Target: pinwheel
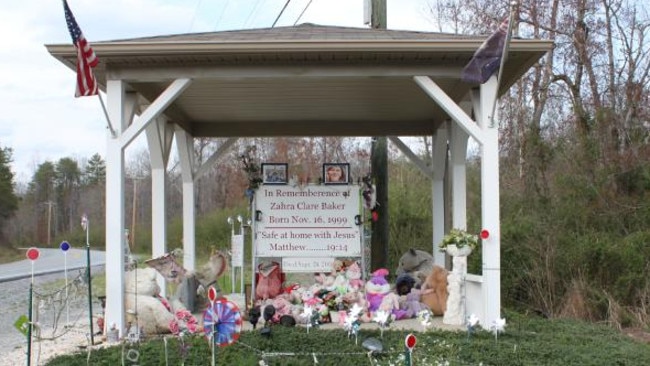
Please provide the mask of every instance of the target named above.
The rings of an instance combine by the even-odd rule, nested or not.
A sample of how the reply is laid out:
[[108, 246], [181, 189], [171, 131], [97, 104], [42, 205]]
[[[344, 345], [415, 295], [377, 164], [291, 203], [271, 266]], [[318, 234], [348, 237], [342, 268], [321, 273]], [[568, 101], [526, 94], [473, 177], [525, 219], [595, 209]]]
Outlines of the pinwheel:
[[375, 318], [374, 316], [373, 321], [377, 322], [380, 327], [381, 337], [382, 339], [383, 337], [383, 331], [385, 327], [389, 322], [390, 317], [390, 313], [383, 310], [380, 310], [375, 313]]
[[479, 319], [476, 315], [472, 313], [471, 315], [467, 317], [467, 335], [468, 339], [478, 325], [479, 323]]
[[506, 320], [505, 318], [501, 318], [493, 321], [491, 327], [495, 335], [495, 340], [496, 342], [499, 333], [504, 331], [506, 324]]
[[235, 342], [239, 337], [241, 330], [242, 320], [240, 312], [237, 306], [233, 303], [222, 298], [213, 302], [205, 311], [203, 315], [204, 327], [204, 332], [209, 339], [214, 331], [214, 343], [222, 347], [229, 345]]
[[358, 338], [358, 331], [360, 327], [360, 323], [357, 316], [352, 314], [352, 312], [345, 318], [344, 325], [344, 329], [347, 330], [348, 334], [348, 340], [353, 334], [355, 338], [355, 344], [357, 344]]
[[312, 325], [312, 316], [314, 312], [314, 309], [310, 306], [308, 305], [303, 308], [303, 312], [300, 315], [300, 317], [305, 318], [307, 321], [307, 333], [309, 333], [309, 330]]
[[363, 309], [364, 308], [360, 306], [356, 303], [355, 302], [349, 312], [349, 316], [351, 316], [358, 317], [361, 313]]
[[431, 319], [433, 316], [432, 312], [428, 309], [423, 309], [417, 313], [417, 317], [420, 322], [422, 325], [425, 331], [432, 325], [432, 321]]

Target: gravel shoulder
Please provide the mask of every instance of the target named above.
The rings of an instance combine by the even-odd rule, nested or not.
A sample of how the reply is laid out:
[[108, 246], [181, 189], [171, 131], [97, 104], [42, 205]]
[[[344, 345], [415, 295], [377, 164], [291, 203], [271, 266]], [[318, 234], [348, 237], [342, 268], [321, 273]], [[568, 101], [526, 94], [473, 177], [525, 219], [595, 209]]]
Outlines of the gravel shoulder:
[[[34, 296], [34, 322], [40, 326], [40, 334], [43, 340], [37, 341], [35, 337], [32, 346], [32, 365], [44, 364], [44, 360], [59, 354], [69, 353], [80, 350], [80, 346], [88, 345], [88, 336], [90, 332], [88, 310], [87, 286], [82, 281], [83, 277], [83, 270], [68, 271], [68, 308], [65, 307], [65, 272], [53, 273], [34, 277], [34, 293], [45, 296]], [[24, 278], [16, 280], [0, 282], [0, 326], [0, 366], [26, 364], [27, 338], [15, 328], [14, 324], [20, 316], [28, 314], [29, 300], [29, 289], [31, 278]], [[94, 320], [102, 311], [101, 302], [95, 297], [93, 303]], [[104, 274], [104, 266], [92, 268], [93, 276]], [[76, 278], [77, 283], [73, 283]]]

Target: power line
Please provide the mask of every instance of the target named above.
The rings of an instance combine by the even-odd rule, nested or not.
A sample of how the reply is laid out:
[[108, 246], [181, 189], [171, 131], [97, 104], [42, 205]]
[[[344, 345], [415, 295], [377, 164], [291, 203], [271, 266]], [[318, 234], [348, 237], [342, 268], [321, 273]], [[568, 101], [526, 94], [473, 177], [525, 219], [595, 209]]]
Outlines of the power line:
[[202, 0], [200, 0], [198, 1], [193, 14], [192, 17], [192, 18], [188, 31], [188, 33], [191, 32], [194, 22], [196, 18], [196, 14], [198, 13], [198, 9], [199, 9], [202, 2]]
[[246, 19], [243, 25], [243, 28], [246, 28], [253, 14], [256, 13], [257, 9], [260, 4], [260, 0], [256, 0], [256, 2], [253, 8]]
[[229, 4], [230, 0], [227, 0], [227, 1], [223, 8], [221, 13], [218, 18], [214, 26], [215, 31], [217, 27], [217, 26], [220, 22]]
[[312, 2], [314, 0], [309, 0], [309, 1], [294, 23], [293, 25], [295, 26], [301, 18], [308, 8]]
[[274, 27], [287, 7], [291, 0], [287, 0], [287, 1], [275, 20], [272, 25], [271, 28], [275, 28]]

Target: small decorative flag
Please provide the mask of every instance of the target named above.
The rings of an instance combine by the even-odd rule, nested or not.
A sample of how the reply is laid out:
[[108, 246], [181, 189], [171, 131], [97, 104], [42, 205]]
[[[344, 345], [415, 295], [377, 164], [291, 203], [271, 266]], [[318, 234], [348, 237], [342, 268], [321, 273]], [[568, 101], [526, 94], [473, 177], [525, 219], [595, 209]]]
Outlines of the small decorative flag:
[[88, 224], [88, 219], [86, 214], [83, 214], [82, 218], [81, 219], [81, 225], [83, 229], [83, 230], [87, 230]]
[[68, 5], [66, 0], [63, 0], [64, 9], [66, 21], [73, 43], [77, 51], [77, 63], [76, 67], [77, 75], [77, 83], [75, 97], [98, 95], [98, 87], [96, 79], [93, 72], [93, 68], [99, 63], [99, 61], [90, 45], [85, 38], [74, 17]]
[[484, 84], [493, 74], [499, 70], [500, 65], [503, 54], [505, 43], [507, 39], [507, 35], [509, 19], [507, 17], [495, 32], [487, 38], [474, 54], [462, 71], [461, 80], [467, 83], [477, 83]]

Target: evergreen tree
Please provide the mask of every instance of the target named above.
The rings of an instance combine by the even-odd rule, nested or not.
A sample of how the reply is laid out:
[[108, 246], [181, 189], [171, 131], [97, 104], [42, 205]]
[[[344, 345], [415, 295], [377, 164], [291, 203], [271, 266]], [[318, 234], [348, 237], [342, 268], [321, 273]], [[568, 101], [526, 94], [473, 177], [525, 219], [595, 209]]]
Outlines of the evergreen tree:
[[11, 217], [18, 207], [18, 199], [15, 193], [14, 188], [15, 188], [14, 175], [10, 168], [10, 164], [12, 161], [12, 148], [0, 148], [0, 232], [2, 229], [7, 219]]
[[105, 162], [99, 154], [95, 153], [88, 161], [86, 166], [84, 170], [84, 180], [86, 185], [92, 186], [104, 183], [105, 181], [106, 169]]

